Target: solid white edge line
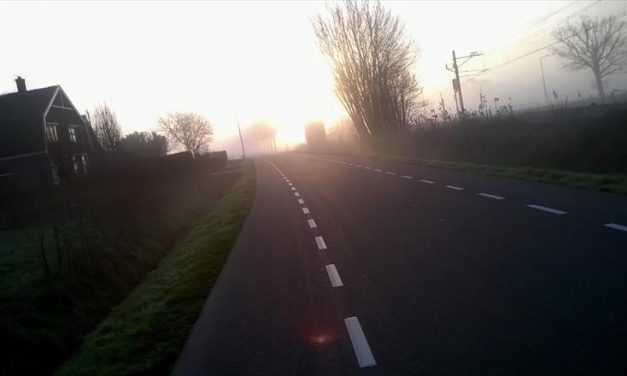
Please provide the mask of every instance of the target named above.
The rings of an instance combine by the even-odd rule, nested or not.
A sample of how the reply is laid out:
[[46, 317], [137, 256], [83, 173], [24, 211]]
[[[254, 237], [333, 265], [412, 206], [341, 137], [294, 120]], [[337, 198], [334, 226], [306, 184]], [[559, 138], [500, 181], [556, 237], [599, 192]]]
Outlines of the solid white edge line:
[[362, 328], [357, 317], [344, 318], [345, 323], [359, 367], [363, 368], [377, 365]]
[[484, 197], [499, 200], [503, 200], [504, 198], [504, 197], [491, 194], [485, 193], [478, 193], [478, 195]]
[[308, 224], [310, 228], [316, 228], [317, 226], [314, 220], [315, 219], [308, 219]]
[[323, 250], [327, 249], [327, 247], [322, 236], [316, 236], [315, 239], [316, 244], [318, 248], [318, 250]]
[[298, 203], [302, 205], [303, 203], [304, 205], [304, 201], [305, 200], [301, 199], [296, 200], [298, 201]]
[[421, 179], [420, 182], [429, 184], [433, 184], [436, 182], [429, 180], [425, 179]]
[[342, 287], [343, 283], [336, 268], [334, 264], [328, 264], [330, 265], [325, 265], [325, 268], [329, 277], [329, 279], [333, 288], [338, 287]]
[[560, 215], [567, 214], [567, 212], [561, 210], [543, 206], [534, 204], [528, 204], [527, 207], [538, 210], [548, 212], [554, 214]]
[[413, 179], [413, 177], [408, 175], [402, 175], [403, 178], [408, 179]]
[[446, 188], [454, 190], [458, 190], [459, 191], [464, 190], [464, 188], [456, 186], [450, 185], [445, 185]]
[[302, 208], [303, 213], [305, 214], [309, 214], [310, 212], [308, 208], [307, 207], [303, 207], [305, 208]]
[[607, 223], [609, 224], [604, 224], [604, 226], [609, 228], [621, 231], [627, 232], [627, 226], [621, 225], [614, 223]]

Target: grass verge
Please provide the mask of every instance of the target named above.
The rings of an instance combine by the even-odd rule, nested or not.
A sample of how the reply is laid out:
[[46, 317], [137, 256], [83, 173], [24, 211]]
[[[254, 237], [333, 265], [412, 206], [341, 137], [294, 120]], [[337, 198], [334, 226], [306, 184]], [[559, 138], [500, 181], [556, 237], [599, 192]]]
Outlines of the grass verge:
[[205, 218], [200, 221], [168, 254], [159, 265], [85, 340], [78, 353], [58, 371], [56, 375], [110, 375], [167, 374], [173, 365], [238, 235], [254, 199], [255, 183], [254, 166], [248, 165], [240, 179], [232, 189]]
[[379, 154], [373, 154], [372, 157], [382, 160], [416, 164], [433, 167], [476, 172], [491, 175], [522, 179], [545, 183], [549, 183], [614, 193], [627, 194], [627, 175], [615, 174], [598, 174], [574, 172], [552, 169], [545, 169], [526, 167], [510, 167], [483, 165], [461, 162], [420, 159], [398, 156]]
[[[100, 185], [64, 186], [18, 198], [12, 214], [18, 221], [3, 221], [0, 225], [0, 336], [5, 347], [12, 350], [0, 352], [1, 375], [50, 375], [72, 356], [84, 341], [86, 335], [94, 330], [160, 262], [200, 219], [205, 217], [241, 178], [243, 171], [237, 162], [219, 172], [202, 168], [188, 168], [169, 175], [169, 179], [132, 179], [105, 181]], [[68, 205], [72, 205], [72, 213], [67, 212]]]
[[374, 158], [379, 160], [405, 163], [440, 168], [476, 172], [484, 174], [568, 186], [611, 193], [627, 194], [627, 174], [601, 174], [577, 172], [555, 169], [548, 169], [529, 167], [516, 167], [487, 165], [456, 161], [450, 161], [420, 158], [379, 152], [368, 150], [364, 147], [346, 145], [336, 146], [331, 145], [327, 149], [315, 152], [342, 155], [349, 155]]

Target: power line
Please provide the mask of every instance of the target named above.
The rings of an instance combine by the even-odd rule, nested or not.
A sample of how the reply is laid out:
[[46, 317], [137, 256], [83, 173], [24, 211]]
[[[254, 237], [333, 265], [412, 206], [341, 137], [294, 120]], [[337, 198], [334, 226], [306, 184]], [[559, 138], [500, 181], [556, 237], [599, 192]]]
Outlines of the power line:
[[548, 44], [529, 52], [494, 66], [489, 68], [487, 68], [481, 73], [477, 75], [479, 75], [489, 71], [495, 70], [505, 66], [513, 63], [527, 57], [544, 50], [556, 44], [557, 44], [557, 42], [553, 42], [553, 43]]
[[[513, 45], [518, 45], [523, 43], [527, 40], [532, 39], [544, 34], [547, 29], [551, 28], [565, 20], [567, 21], [578, 14], [588, 10], [600, 4], [604, 0], [595, 0], [595, 1], [565, 16], [560, 18], [549, 24], [539, 29], [528, 35], [521, 37], [519, 37], [512, 42], [505, 45], [502, 49], [506, 49]], [[534, 25], [517, 32], [518, 35], [522, 34], [524, 35], [526, 31], [533, 29]], [[554, 15], [568, 8], [570, 6], [567, 6], [551, 14]], [[574, 3], [568, 4], [573, 5]], [[540, 22], [536, 24], [540, 24]]]
[[[546, 34], [546, 30], [555, 27], [555, 25], [562, 23], [563, 20], [568, 20], [578, 14], [588, 10], [595, 6], [599, 5], [603, 0], [597, 0], [585, 6], [566, 16], [561, 18], [550, 24], [524, 37], [518, 39], [513, 42], [506, 45], [497, 50], [507, 50], [512, 48], [512, 47], [531, 42], [533, 39]], [[553, 15], [558, 13], [568, 8], [568, 5], [560, 10], [552, 13]], [[526, 29], [529, 30], [533, 28], [531, 27]], [[487, 53], [492, 55], [495, 53]], [[529, 56], [526, 53], [525, 56]]]
[[579, 3], [577, 2], [579, 1], [575, 0], [563, 7], [547, 15], [543, 16], [538, 19], [534, 21], [529, 21], [533, 23], [527, 28], [531, 28], [542, 23], [543, 22], [560, 13], [569, 8], [575, 4]]
[[[559, 42], [553, 42], [540, 47], [535, 49], [529, 52], [523, 54], [491, 67], [486, 68], [482, 70], [478, 73], [473, 75], [467, 75], [470, 76], [479, 76], [484, 74], [487, 72], [495, 70], [516, 62], [520, 60], [544, 50], [558, 43]], [[576, 14], [591, 8], [593, 6], [598, 4], [603, 0], [598, 0], [594, 3], [590, 4], [569, 16], [569, 18]], [[625, 17], [625, 13], [616, 17], [620, 18]]]
[[[566, 10], [575, 4], [582, 3], [576, 0], [553, 12], [538, 18], [529, 21], [522, 25], [521, 24], [522, 29], [520, 29], [515, 32], [511, 32], [517, 34], [511, 34], [503, 39], [507, 40], [514, 39], [518, 40], [521, 39], [520, 35], [522, 35], [529, 30], [531, 30], [538, 25], [542, 24], [542, 23], [560, 13]], [[571, 15], [567, 16], [570, 17]]]

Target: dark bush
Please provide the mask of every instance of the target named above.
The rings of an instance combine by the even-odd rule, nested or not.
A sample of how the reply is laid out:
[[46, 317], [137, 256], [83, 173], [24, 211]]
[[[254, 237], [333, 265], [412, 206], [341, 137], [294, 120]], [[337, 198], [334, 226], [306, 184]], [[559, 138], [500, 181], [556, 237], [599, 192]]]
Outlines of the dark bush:
[[517, 115], [497, 118], [479, 118], [463, 120], [437, 127], [431, 127], [400, 135], [398, 134], [369, 141], [371, 147], [382, 152], [391, 152], [419, 158], [459, 161], [481, 164], [519, 167], [524, 166], [595, 173], [627, 173], [627, 108], [623, 105], [613, 105], [574, 109], [558, 114], [549, 112]]

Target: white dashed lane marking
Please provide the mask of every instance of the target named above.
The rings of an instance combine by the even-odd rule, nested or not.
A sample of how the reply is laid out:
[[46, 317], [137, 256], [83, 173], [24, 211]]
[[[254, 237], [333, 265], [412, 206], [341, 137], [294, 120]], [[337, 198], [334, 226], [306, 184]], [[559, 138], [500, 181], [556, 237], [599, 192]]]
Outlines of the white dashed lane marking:
[[342, 287], [343, 283], [336, 268], [334, 264], [328, 264], [330, 265], [325, 265], [325, 268], [329, 277], [332, 287]]
[[308, 224], [310, 228], [317, 228], [317, 225], [313, 219], [308, 219]]
[[304, 200], [302, 199], [298, 199], [298, 203], [302, 205], [304, 204]]
[[560, 215], [567, 214], [567, 212], [561, 210], [543, 206], [534, 204], [528, 204], [527, 207], [538, 210], [543, 211], [554, 214]]
[[360, 368], [375, 366], [377, 364], [361, 326], [357, 317], [349, 317], [344, 320], [353, 348], [358, 364]]
[[[528, 204], [527, 207], [552, 214], [561, 215], [567, 214], [566, 211], [536, 204]], [[349, 163], [342, 161], [338, 161], [330, 160], [330, 162], [339, 163], [346, 165], [362, 168], [388, 174], [389, 175], [396, 175], [396, 173], [391, 171], [385, 171], [381, 169]], [[627, 226], [614, 223], [609, 223], [602, 226], [620, 231], [627, 232]], [[489, 193], [482, 192], [476, 194], [482, 197], [497, 200], [504, 200], [505, 197]], [[448, 189], [460, 191], [465, 190], [465, 188], [452, 185], [445, 185], [444, 187]], [[435, 181], [426, 179], [420, 179], [420, 183], [435, 184]], [[401, 177], [410, 180], [414, 178], [409, 175], [400, 175]], [[307, 210], [304, 207], [303, 211]], [[308, 215], [308, 209], [306, 213]]]
[[617, 224], [613, 223], [609, 223], [604, 225], [606, 227], [617, 230], [627, 232], [627, 226]]
[[291, 189], [292, 191], [296, 191], [296, 188], [295, 187], [291, 187]]
[[303, 213], [306, 214], [310, 214], [310, 212], [308, 208], [307, 207], [303, 207], [305, 208], [302, 208]]
[[325, 242], [322, 236], [316, 236], [315, 239], [316, 244], [318, 248], [318, 250], [323, 250], [327, 249], [327, 247]]
[[458, 190], [459, 191], [464, 190], [464, 188], [456, 186], [450, 185], [445, 185], [446, 188], [454, 190]]
[[493, 199], [498, 200], [503, 200], [504, 198], [504, 197], [491, 194], [485, 193], [480, 193], [477, 195], [484, 197]]
[[300, 197], [300, 194], [298, 192], [294, 192], [294, 196], [299, 197]]

